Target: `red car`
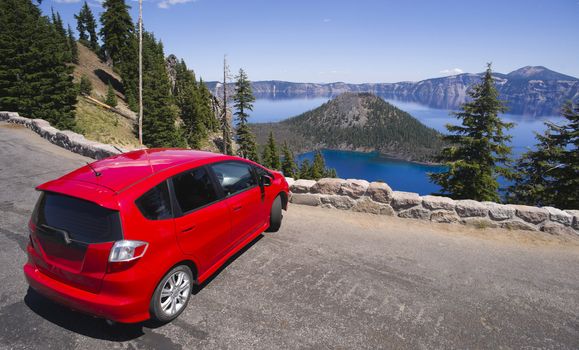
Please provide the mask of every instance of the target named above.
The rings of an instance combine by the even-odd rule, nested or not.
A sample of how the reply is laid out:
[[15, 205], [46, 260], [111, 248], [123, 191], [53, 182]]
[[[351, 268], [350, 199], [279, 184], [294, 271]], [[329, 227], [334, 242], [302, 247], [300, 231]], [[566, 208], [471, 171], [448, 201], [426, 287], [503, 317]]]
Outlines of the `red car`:
[[40, 294], [76, 310], [117, 322], [130, 323], [143, 321], [152, 318], [166, 323], [177, 317], [186, 307], [194, 284], [200, 284], [209, 277], [234, 254], [266, 230], [277, 231], [281, 225], [282, 209], [287, 209], [288, 185], [281, 173], [272, 171], [245, 159], [206, 152], [175, 149], [151, 149], [132, 152], [100, 160], [37, 187], [41, 194], [29, 223], [30, 241], [27, 248], [28, 260], [23, 269], [29, 285]]

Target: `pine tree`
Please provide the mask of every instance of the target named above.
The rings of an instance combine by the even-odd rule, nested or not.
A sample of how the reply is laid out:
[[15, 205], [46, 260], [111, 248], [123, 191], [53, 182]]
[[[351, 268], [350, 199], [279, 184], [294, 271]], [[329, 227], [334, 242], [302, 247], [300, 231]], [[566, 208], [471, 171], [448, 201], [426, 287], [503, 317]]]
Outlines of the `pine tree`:
[[118, 103], [116, 94], [114, 89], [110, 81], [109, 80], [105, 102], [106, 104], [112, 107], [116, 107]]
[[94, 16], [91, 10], [86, 1], [80, 11], [75, 17], [77, 21], [77, 29], [79, 32], [79, 40], [85, 45], [95, 52], [98, 52], [99, 48], [96, 27], [96, 21]]
[[461, 121], [463, 125], [446, 125], [447, 129], [451, 133], [443, 138], [451, 144], [443, 149], [438, 159], [448, 167], [448, 171], [430, 175], [431, 180], [439, 185], [442, 189], [442, 194], [458, 199], [472, 199], [482, 201], [500, 201], [499, 186], [497, 179], [499, 175], [509, 178], [513, 175], [507, 167], [511, 150], [506, 144], [512, 138], [504, 132], [511, 128], [514, 124], [502, 122], [498, 113], [504, 113], [506, 109], [498, 97], [498, 93], [493, 80], [491, 66], [489, 63], [481, 83], [474, 86], [468, 93], [473, 100], [461, 106], [462, 111], [454, 114]]
[[264, 148], [261, 161], [261, 164], [271, 169], [278, 170], [281, 168], [280, 157], [273, 134], [273, 132], [270, 132], [267, 143]]
[[67, 65], [62, 39], [58, 34], [58, 30], [47, 18], [42, 16], [38, 7], [29, 0], [2, 0], [0, 4], [0, 109], [16, 111], [27, 117], [40, 118], [47, 120], [57, 128], [68, 129], [74, 127], [74, 112], [76, 101], [76, 91], [72, 79], [72, 67]]
[[535, 134], [538, 142], [534, 149], [527, 152], [520, 157], [516, 163], [515, 170], [515, 182], [509, 189], [509, 201], [531, 205], [545, 206], [549, 205], [564, 208], [579, 208], [579, 148], [579, 104], [567, 103], [562, 110], [566, 123], [562, 125], [557, 125], [551, 122], [546, 122], [547, 130], [542, 134]]
[[52, 25], [54, 32], [55, 36], [59, 43], [59, 49], [64, 58], [65, 62], [72, 62], [72, 55], [69, 38], [63, 24], [62, 18], [58, 12], [54, 13], [52, 10]]
[[315, 152], [313, 164], [311, 168], [311, 176], [314, 180], [318, 180], [324, 176], [326, 172], [325, 161], [321, 152], [319, 150]]
[[236, 78], [236, 91], [233, 97], [237, 127], [237, 140], [239, 145], [238, 152], [240, 156], [258, 162], [257, 145], [255, 141], [255, 137], [247, 124], [249, 116], [248, 112], [253, 110], [253, 103], [255, 99], [253, 95], [250, 82], [245, 72], [240, 68], [239, 74]]
[[126, 5], [124, 0], [105, 0], [103, 3], [104, 10], [100, 18], [102, 26], [100, 32], [103, 43], [102, 50], [104, 57], [112, 60], [114, 68], [120, 73], [123, 83], [124, 91], [128, 104], [134, 111], [137, 107], [138, 63], [138, 45], [134, 26], [132, 20], [128, 11], [130, 7]]
[[312, 179], [312, 171], [310, 163], [308, 159], [304, 159], [301, 164], [299, 174], [299, 178], [302, 179]]
[[92, 84], [90, 80], [86, 74], [82, 74], [79, 85], [79, 93], [89, 96], [91, 95], [93, 89]]
[[285, 141], [282, 149], [283, 159], [281, 166], [281, 169], [285, 177], [289, 177], [296, 178], [299, 176], [299, 170], [294, 160], [294, 156], [288, 145]]
[[201, 103], [198, 107], [201, 108], [200, 115], [202, 115], [202, 118], [207, 129], [211, 131], [219, 131], [219, 122], [216, 116], [213, 111], [213, 96], [207, 87], [202, 78], [200, 78], [198, 85], [198, 93]]
[[184, 61], [182, 59], [175, 67], [175, 85], [173, 93], [176, 104], [179, 108], [180, 112], [180, 117], [184, 126], [183, 134], [190, 148], [199, 149], [203, 140], [207, 135], [207, 129], [204, 120], [207, 109], [204, 105], [205, 101], [202, 100], [201, 91], [197, 85], [194, 73], [188, 69]]
[[183, 147], [187, 144], [183, 138], [183, 132], [177, 128], [176, 123], [179, 111], [177, 107], [172, 103], [171, 86], [166, 68], [163, 46], [159, 41], [158, 43], [152, 33], [144, 32], [143, 39], [143, 143], [149, 147]]
[[78, 53], [78, 49], [76, 41], [70, 25], [68, 25], [67, 35], [68, 37], [68, 45], [70, 50], [72, 63], [78, 64], [79, 60]]

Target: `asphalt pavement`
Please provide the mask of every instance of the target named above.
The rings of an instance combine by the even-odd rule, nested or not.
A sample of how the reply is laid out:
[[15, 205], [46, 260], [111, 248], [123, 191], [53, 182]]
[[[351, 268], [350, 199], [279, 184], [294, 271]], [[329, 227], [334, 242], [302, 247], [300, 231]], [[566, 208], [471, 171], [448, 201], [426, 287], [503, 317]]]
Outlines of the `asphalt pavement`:
[[196, 289], [187, 309], [176, 321], [163, 326], [146, 323], [109, 326], [102, 320], [68, 310], [28, 290], [22, 271], [26, 259], [24, 251], [28, 240], [26, 224], [37, 197], [35, 186], [83, 165], [88, 159], [71, 153], [49, 143], [26, 129], [0, 122], [0, 349], [250, 349], [276, 349], [313, 348], [347, 349], [368, 348], [423, 349], [532, 348], [579, 349], [579, 243], [538, 233], [472, 228], [319, 208], [290, 205], [279, 233], [265, 233], [233, 258], [206, 283]]

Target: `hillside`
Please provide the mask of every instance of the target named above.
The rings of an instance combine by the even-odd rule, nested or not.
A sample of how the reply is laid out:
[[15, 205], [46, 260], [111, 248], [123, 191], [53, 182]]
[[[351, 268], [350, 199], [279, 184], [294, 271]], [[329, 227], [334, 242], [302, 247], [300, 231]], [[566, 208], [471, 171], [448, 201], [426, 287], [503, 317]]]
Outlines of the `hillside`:
[[433, 157], [442, 146], [438, 132], [421, 124], [417, 119], [370, 93], [345, 93], [313, 110], [292, 118], [276, 123], [252, 124], [251, 126], [256, 135], [259, 144], [264, 144], [270, 131], [273, 131], [276, 140], [281, 143], [286, 141], [294, 151], [300, 152], [323, 148], [369, 152], [376, 151], [388, 156], [413, 161], [431, 161]]
[[[313, 97], [333, 97], [345, 92], [370, 92], [387, 99], [398, 99], [423, 104], [434, 108], [451, 109], [456, 109], [463, 103], [467, 101], [467, 91], [469, 87], [480, 81], [481, 74], [464, 73], [457, 75], [423, 80], [415, 82], [348, 84], [340, 82], [324, 84], [308, 83], [297, 83], [282, 81], [259, 81], [253, 82], [252, 87], [256, 97], [273, 99]], [[501, 99], [506, 101], [510, 113], [537, 116], [559, 115], [562, 104], [569, 100], [579, 98], [579, 79], [553, 71], [541, 66], [527, 66], [506, 74], [494, 73]], [[214, 82], [207, 85], [216, 94], [222, 88], [222, 84]]]
[[133, 129], [137, 114], [130, 110], [125, 102], [120, 77], [92, 51], [81, 43], [77, 43], [79, 54], [79, 63], [74, 65], [74, 80], [77, 84], [83, 75], [87, 76], [91, 82], [93, 88], [91, 97], [102, 102], [106, 96], [109, 80], [111, 83], [117, 96], [118, 104], [116, 109], [124, 115], [107, 110], [82, 96], [78, 96], [78, 102], [76, 108], [76, 130], [91, 140], [129, 148], [138, 146], [138, 140], [133, 133]]

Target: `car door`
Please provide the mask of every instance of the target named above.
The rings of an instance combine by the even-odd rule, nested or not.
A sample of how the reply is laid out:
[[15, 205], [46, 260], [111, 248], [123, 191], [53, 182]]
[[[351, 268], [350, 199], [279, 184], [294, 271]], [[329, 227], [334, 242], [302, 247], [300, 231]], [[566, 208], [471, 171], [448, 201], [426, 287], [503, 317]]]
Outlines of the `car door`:
[[225, 196], [225, 201], [229, 208], [231, 214], [232, 234], [232, 240], [235, 244], [249, 235], [255, 232], [258, 228], [264, 224], [263, 216], [260, 211], [260, 207], [262, 200], [262, 193], [251, 165], [247, 163], [239, 161], [228, 161], [212, 164], [210, 166]]
[[171, 182], [177, 209], [175, 224], [178, 244], [184, 253], [193, 255], [198, 259], [198, 263], [204, 268], [210, 267], [226, 253], [226, 249], [231, 243], [231, 226], [229, 206], [226, 202], [220, 199], [218, 188], [211, 177], [208, 168], [204, 166], [186, 171], [173, 177]]

